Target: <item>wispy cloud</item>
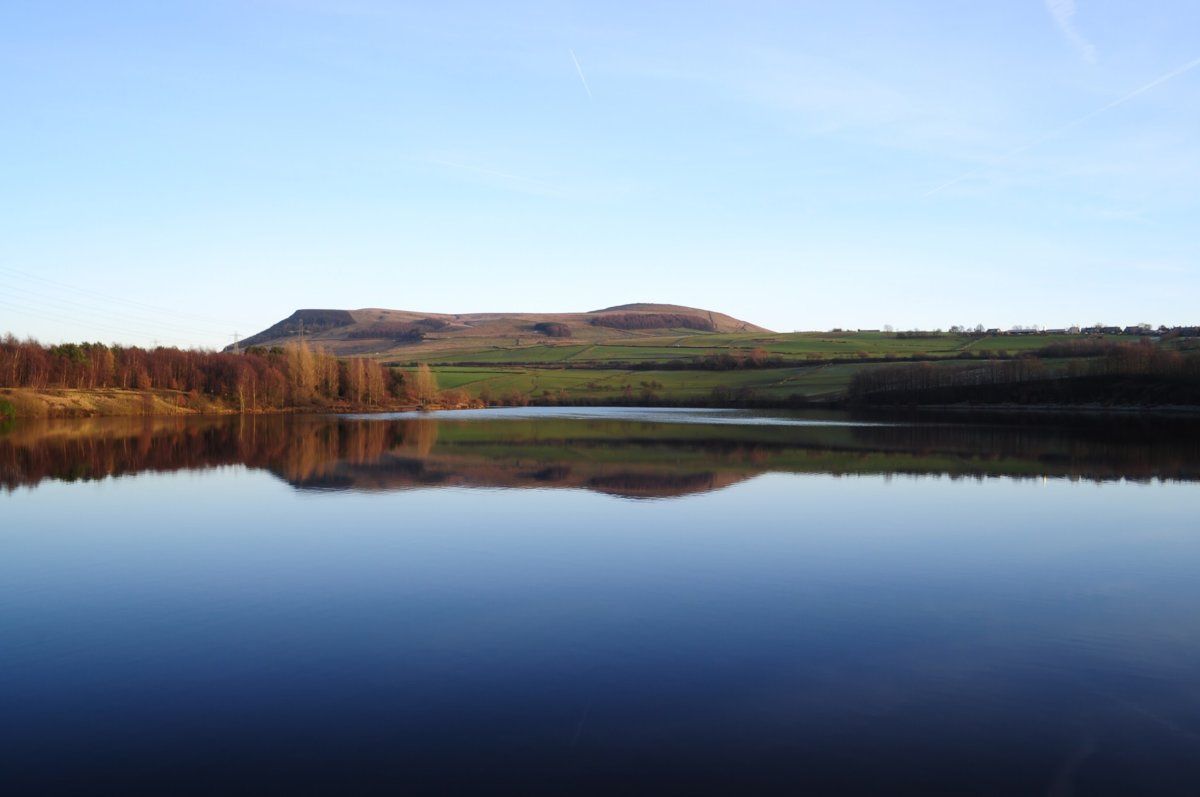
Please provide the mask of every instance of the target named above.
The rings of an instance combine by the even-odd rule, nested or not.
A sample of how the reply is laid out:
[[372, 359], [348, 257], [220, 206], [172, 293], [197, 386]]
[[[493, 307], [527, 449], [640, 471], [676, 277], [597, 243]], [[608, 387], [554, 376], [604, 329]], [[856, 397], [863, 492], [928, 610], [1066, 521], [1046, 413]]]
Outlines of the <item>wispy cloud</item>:
[[590, 99], [593, 99], [593, 96], [585, 76], [580, 65], [579, 61], [574, 52], [573, 49], [569, 50], [569, 51], [580, 79]]
[[1093, 44], [1083, 37], [1075, 26], [1074, 18], [1076, 13], [1076, 0], [1044, 0], [1045, 6], [1060, 30], [1067, 39], [1078, 51], [1083, 59], [1089, 63], [1096, 63], [1096, 50]]
[[[1110, 110], [1126, 103], [1152, 89], [1168, 81], [1193, 70], [1200, 65], [1200, 58], [1196, 58], [1179, 67], [1161, 75], [1148, 82], [1089, 112], [1051, 130], [1019, 146], [1004, 153], [998, 158], [996, 163], [1002, 163], [1074, 128]], [[956, 184], [981, 174], [984, 169], [978, 168], [964, 173], [929, 190], [923, 196], [932, 196]]]
[[881, 146], [890, 149], [935, 153], [940, 157], [957, 153], [964, 157], [1004, 145], [994, 126], [979, 123], [992, 113], [975, 87], [965, 90], [965, 80], [938, 82], [890, 73], [811, 50], [756, 43], [719, 48], [690, 43], [684, 51], [671, 59], [650, 51], [637, 55], [623, 54], [624, 61], [609, 70], [625, 70], [632, 76], [660, 84], [691, 84], [690, 97], [701, 91], [705, 97], [757, 106], [776, 116], [792, 135]]

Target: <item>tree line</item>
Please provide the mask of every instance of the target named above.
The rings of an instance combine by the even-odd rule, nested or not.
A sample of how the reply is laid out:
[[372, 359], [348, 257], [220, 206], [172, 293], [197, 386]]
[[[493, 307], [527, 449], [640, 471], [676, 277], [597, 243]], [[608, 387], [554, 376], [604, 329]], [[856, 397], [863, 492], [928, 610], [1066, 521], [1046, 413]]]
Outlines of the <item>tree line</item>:
[[[222, 401], [242, 411], [339, 405], [373, 407], [408, 398], [404, 376], [367, 358], [340, 359], [302, 341], [279, 347], [253, 347], [239, 353], [164, 347], [146, 348], [95, 343], [69, 343], [47, 346], [33, 340], [21, 341], [10, 335], [0, 338], [0, 387], [37, 389], [88, 389], [109, 388], [176, 391], [200, 394]], [[427, 394], [435, 389], [426, 382], [421, 385]]]
[[[947, 396], [958, 395], [985, 398], [989, 389], [1049, 381], [1087, 380], [1091, 382], [1112, 378], [1135, 378], [1144, 383], [1178, 383], [1189, 385], [1200, 383], [1200, 354], [1166, 349], [1147, 342], [1128, 344], [1105, 342], [1088, 343], [1081, 342], [1055, 345], [1016, 359], [988, 361], [974, 366], [956, 367], [925, 362], [867, 369], [853, 375], [848, 391], [850, 399], [870, 400], [886, 397], [901, 399], [916, 399], [934, 392]], [[1054, 368], [1042, 360], [1055, 357], [1089, 357], [1085, 360], [1072, 360], [1063, 368]], [[970, 388], [968, 392], [953, 389]]]

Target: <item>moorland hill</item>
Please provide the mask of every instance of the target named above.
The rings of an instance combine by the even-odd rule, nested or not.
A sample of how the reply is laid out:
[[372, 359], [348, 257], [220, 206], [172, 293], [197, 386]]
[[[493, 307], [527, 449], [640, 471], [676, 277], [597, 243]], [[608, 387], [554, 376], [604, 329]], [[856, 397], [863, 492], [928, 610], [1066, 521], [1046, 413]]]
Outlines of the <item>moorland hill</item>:
[[303, 309], [241, 342], [241, 347], [282, 345], [302, 338], [338, 356], [406, 354], [459, 349], [509, 348], [549, 342], [604, 343], [674, 334], [735, 333], [767, 333], [766, 329], [719, 312], [672, 304], [633, 303], [579, 313], [494, 312], [451, 314], [372, 308], [352, 310]]

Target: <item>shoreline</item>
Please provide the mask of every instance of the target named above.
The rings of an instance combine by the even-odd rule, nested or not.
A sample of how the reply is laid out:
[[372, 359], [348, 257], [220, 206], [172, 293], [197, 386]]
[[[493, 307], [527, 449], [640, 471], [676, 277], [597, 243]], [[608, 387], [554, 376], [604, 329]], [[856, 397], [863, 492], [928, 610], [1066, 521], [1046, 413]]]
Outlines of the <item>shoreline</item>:
[[[7, 388], [0, 391], [0, 421], [105, 417], [249, 416], [323, 413], [340, 415], [381, 413], [495, 408], [518, 405], [472, 403], [441, 406], [424, 406], [414, 403], [359, 407], [340, 404], [247, 409], [232, 407], [217, 399], [178, 392], [111, 388], [34, 390]], [[938, 413], [994, 413], [1010, 416], [1036, 416], [1059, 415], [1184, 416], [1200, 414], [1200, 405], [1107, 405], [1095, 403], [1077, 404], [871, 404], [834, 400], [813, 401], [801, 404], [782, 402], [733, 402], [726, 404], [707, 402], [544, 402], [533, 400], [526, 407], [669, 407], [703, 409], [798, 410], [833, 410]]]
[[856, 408], [865, 408], [869, 407], [894, 411], [902, 410], [948, 412], [982, 412], [1010, 414], [1049, 415], [1054, 414], [1087, 415], [1183, 415], [1200, 414], [1200, 406], [1190, 405], [1104, 405], [1091, 403], [1087, 404], [1033, 404], [1025, 405], [1009, 403], [1005, 404], [940, 404], [918, 405], [846, 405]]
[[407, 403], [358, 407], [344, 404], [279, 407], [240, 408], [210, 396], [188, 394], [180, 391], [123, 389], [119, 388], [33, 390], [22, 388], [0, 388], [0, 422], [11, 420], [92, 418], [97, 417], [159, 417], [246, 416], [321, 413], [346, 414], [409, 411], [419, 409], [419, 404]]

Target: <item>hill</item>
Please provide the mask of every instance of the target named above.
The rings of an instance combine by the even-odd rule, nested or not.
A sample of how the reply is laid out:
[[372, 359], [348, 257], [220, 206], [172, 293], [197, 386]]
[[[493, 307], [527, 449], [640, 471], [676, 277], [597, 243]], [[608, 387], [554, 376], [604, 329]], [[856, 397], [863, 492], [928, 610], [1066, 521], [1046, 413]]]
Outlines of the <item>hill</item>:
[[715, 311], [668, 304], [634, 303], [580, 313], [484, 313], [446, 314], [372, 308], [354, 310], [304, 309], [241, 342], [242, 347], [281, 345], [303, 337], [309, 342], [339, 356], [384, 356], [407, 357], [544, 346], [549, 345], [610, 344], [653, 337], [706, 334], [768, 333], [766, 329]]

